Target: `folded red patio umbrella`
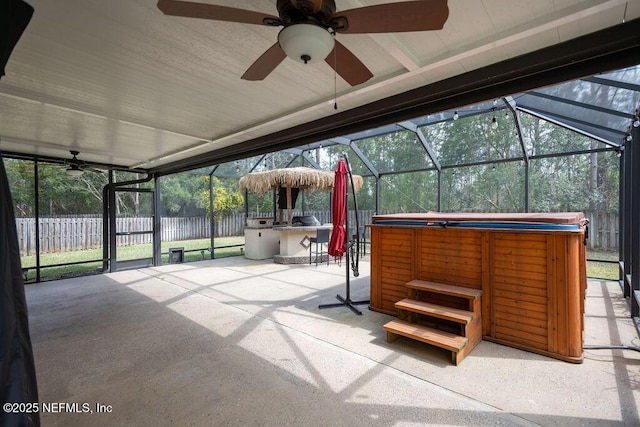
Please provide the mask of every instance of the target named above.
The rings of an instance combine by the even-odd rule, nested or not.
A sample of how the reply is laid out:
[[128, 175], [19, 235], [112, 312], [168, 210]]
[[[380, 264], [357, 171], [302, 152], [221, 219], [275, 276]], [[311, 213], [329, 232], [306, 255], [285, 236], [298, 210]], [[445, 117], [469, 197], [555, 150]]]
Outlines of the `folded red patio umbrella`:
[[329, 255], [337, 257], [342, 257], [345, 252], [345, 246], [346, 232], [344, 227], [346, 216], [346, 180], [347, 168], [344, 160], [340, 160], [335, 171], [335, 177], [332, 210], [332, 215], [333, 229], [328, 248]]

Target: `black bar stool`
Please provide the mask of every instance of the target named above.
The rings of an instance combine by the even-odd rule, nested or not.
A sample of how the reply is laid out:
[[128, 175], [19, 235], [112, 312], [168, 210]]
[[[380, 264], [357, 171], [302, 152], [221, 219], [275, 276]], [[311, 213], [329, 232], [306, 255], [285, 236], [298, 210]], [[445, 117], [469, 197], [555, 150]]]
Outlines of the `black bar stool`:
[[[328, 244], [330, 240], [330, 229], [318, 229], [315, 237], [310, 237], [309, 252], [309, 264], [313, 263], [312, 262], [312, 244], [315, 244], [315, 253], [316, 267], [318, 264], [318, 254], [322, 258], [325, 253], [327, 256], [327, 266], [329, 263]], [[323, 251], [323, 246], [326, 242], [327, 246], [327, 251]], [[320, 246], [320, 251], [318, 251], [318, 246]]]

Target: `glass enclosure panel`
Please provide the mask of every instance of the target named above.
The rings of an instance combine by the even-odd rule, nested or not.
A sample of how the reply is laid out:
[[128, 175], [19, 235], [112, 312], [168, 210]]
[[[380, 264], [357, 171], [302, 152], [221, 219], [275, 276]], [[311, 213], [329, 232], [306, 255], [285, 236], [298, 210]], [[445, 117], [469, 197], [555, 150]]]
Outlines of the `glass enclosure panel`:
[[530, 211], [535, 212], [562, 212], [579, 211], [583, 212], [588, 210], [592, 196], [590, 186], [590, 174], [591, 156], [587, 154], [582, 155], [562, 156], [549, 158], [535, 159], [531, 161], [530, 176]]
[[301, 214], [312, 214], [315, 212], [319, 212], [330, 211], [332, 193], [327, 191], [308, 191], [300, 193], [298, 200], [296, 204], [295, 212]]
[[243, 159], [221, 165], [219, 165], [214, 174], [218, 174], [218, 169], [223, 168], [220, 170], [228, 175], [233, 175], [241, 177], [248, 173], [252, 172], [254, 168], [256, 168], [265, 157], [265, 155], [261, 155]]
[[570, 153], [578, 151], [603, 148], [607, 148], [607, 145], [572, 131], [525, 113], [520, 114], [523, 137], [525, 145], [530, 156], [536, 156], [561, 153]]
[[[371, 175], [371, 171], [364, 162], [362, 158], [350, 147], [342, 145], [334, 145], [336, 146], [329, 147], [327, 151], [330, 153], [329, 162], [322, 164], [324, 170], [329, 170], [334, 171], [336, 168], [339, 161], [344, 158], [344, 154], [347, 154], [349, 162], [353, 174], [363, 176]], [[358, 143], [354, 141], [353, 145], [358, 149], [359, 149]], [[364, 160], [369, 160], [365, 155]]]
[[[184, 248], [184, 262], [211, 259], [211, 201], [213, 201], [214, 237], [215, 257], [240, 254], [244, 243], [243, 231], [245, 226], [244, 199], [238, 188], [238, 177], [211, 176], [195, 174], [191, 172], [160, 177], [161, 216], [162, 264], [168, 263], [168, 249], [175, 247]], [[256, 212], [249, 212], [249, 216], [272, 216], [271, 210], [266, 215], [263, 208], [267, 201], [270, 210], [272, 205], [269, 198], [264, 195], [256, 195], [250, 194], [249, 208], [256, 207]], [[211, 179], [213, 192], [209, 191]], [[233, 166], [235, 162], [230, 162], [227, 166]], [[246, 162], [238, 162], [239, 166]], [[219, 173], [219, 168], [214, 172]]]
[[161, 217], [191, 217], [206, 216], [209, 205], [209, 176], [189, 173], [182, 173], [159, 177], [160, 193], [160, 211], [159, 213]]
[[285, 151], [281, 151], [234, 161], [220, 164], [215, 167], [208, 168], [209, 173], [213, 170], [213, 176], [238, 179], [248, 173], [259, 172], [290, 167], [304, 166], [304, 159], [297, 154]]
[[352, 141], [359, 141], [365, 139], [372, 138], [389, 134], [399, 131], [399, 127], [395, 124], [389, 124], [376, 128], [354, 133], [345, 136]]
[[269, 192], [260, 194], [248, 192], [246, 196], [248, 197], [248, 213], [250, 217], [273, 217], [275, 203], [274, 200], [274, 192]]
[[415, 133], [401, 130], [399, 131], [357, 141], [356, 144], [380, 173], [391, 172], [398, 172], [425, 169], [433, 165], [429, 158], [425, 149]]
[[322, 170], [334, 170], [336, 164], [340, 157], [342, 152], [348, 150], [348, 147], [341, 145], [325, 145], [321, 144], [313, 148], [305, 151], [306, 157], [304, 167], [314, 168], [318, 167]]
[[437, 210], [437, 171], [424, 171], [420, 172], [386, 175], [380, 179], [380, 213], [386, 213], [419, 212], [425, 212], [431, 210]]
[[[103, 224], [102, 217], [103, 207], [102, 190], [109, 180], [107, 172], [87, 168], [79, 177], [66, 174], [66, 166], [61, 164], [39, 163], [38, 169], [40, 252], [41, 279], [45, 280], [95, 272], [102, 266], [101, 262], [44, 268], [53, 265], [98, 260], [103, 258], [102, 249]], [[35, 278], [35, 272], [30, 272], [28, 278]]]
[[117, 253], [117, 262], [122, 261], [153, 257], [153, 252], [152, 241], [153, 237], [152, 233], [137, 234], [141, 232], [149, 232], [153, 230], [153, 194], [149, 192], [125, 191], [116, 191], [116, 197], [118, 208], [116, 212], [116, 233], [131, 233], [124, 235], [117, 235], [116, 239]]
[[22, 266], [23, 269], [29, 269], [28, 277], [35, 277], [36, 255], [35, 194], [34, 167], [34, 162], [32, 161], [4, 158], [4, 164], [10, 188], [16, 221], [16, 226]]
[[525, 197], [525, 170], [523, 162], [519, 161], [482, 165], [466, 167], [450, 168], [443, 170], [442, 187], [442, 212], [523, 212]]
[[289, 167], [297, 167], [303, 165], [303, 160], [296, 154], [291, 153], [284, 151], [279, 152], [270, 153], [265, 156], [255, 163], [254, 168], [251, 172], [258, 172]]
[[484, 113], [423, 127], [422, 129], [429, 144], [433, 147], [438, 159], [443, 166], [456, 165], [462, 165], [496, 160], [521, 158], [523, 155], [519, 140], [515, 131], [513, 117], [506, 110], [494, 109]]
[[358, 208], [363, 211], [368, 211], [375, 212], [376, 203], [376, 181], [374, 177], [363, 177], [363, 185], [361, 189], [357, 193]]
[[203, 175], [208, 176], [215, 168], [215, 166], [207, 166], [202, 168], [194, 169], [186, 172], [184, 173], [188, 173], [196, 175]]
[[[629, 114], [634, 111], [640, 99], [640, 92], [612, 85], [595, 83], [587, 80], [578, 80], [540, 89], [523, 96], [522, 102], [527, 108], [543, 113], [612, 142], [619, 142], [619, 137], [615, 135], [614, 130], [624, 131], [630, 120]], [[638, 68], [627, 72], [636, 75], [636, 85], [640, 76]], [[606, 80], [613, 76], [599, 76]]]
[[88, 170], [78, 176], [72, 176], [65, 173], [65, 165], [39, 163], [38, 167], [39, 191], [39, 213], [41, 217], [52, 216], [87, 214], [102, 214], [102, 190], [107, 181], [107, 172]]
[[603, 73], [596, 77], [600, 77], [624, 84], [628, 84], [633, 85], [635, 89], [640, 90], [639, 83], [640, 85], [640, 65], [630, 67], [626, 68], [609, 72]]

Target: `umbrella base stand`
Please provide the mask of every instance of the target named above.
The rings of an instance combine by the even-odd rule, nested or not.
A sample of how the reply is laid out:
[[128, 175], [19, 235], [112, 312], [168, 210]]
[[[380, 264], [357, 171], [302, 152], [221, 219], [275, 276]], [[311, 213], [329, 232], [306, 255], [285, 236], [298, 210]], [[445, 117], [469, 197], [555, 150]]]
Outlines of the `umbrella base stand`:
[[336, 297], [340, 302], [336, 303], [319, 305], [319, 309], [339, 307], [345, 306], [351, 309], [354, 313], [358, 315], [362, 315], [362, 312], [355, 307], [355, 305], [368, 304], [371, 300], [353, 301], [350, 298], [350, 271], [349, 267], [350, 263], [350, 256], [349, 251], [352, 245], [351, 241], [347, 246], [345, 265], [346, 269], [345, 286], [346, 284], [346, 298], [338, 294]]
[[362, 312], [355, 307], [355, 305], [367, 304], [371, 301], [367, 300], [359, 301], [353, 301], [348, 298], [345, 298], [338, 294], [336, 297], [340, 302], [338, 303], [319, 305], [319, 309], [328, 308], [340, 307], [345, 306], [351, 309], [354, 313], [358, 315], [362, 315]]

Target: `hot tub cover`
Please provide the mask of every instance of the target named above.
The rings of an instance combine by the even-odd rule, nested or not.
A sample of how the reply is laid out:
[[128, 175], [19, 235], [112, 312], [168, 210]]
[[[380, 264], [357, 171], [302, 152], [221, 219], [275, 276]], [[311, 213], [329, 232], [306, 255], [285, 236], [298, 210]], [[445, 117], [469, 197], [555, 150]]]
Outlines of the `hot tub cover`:
[[375, 225], [436, 226], [451, 226], [480, 228], [547, 229], [566, 230], [581, 229], [589, 222], [581, 212], [535, 213], [478, 213], [456, 212], [428, 212], [426, 213], [406, 213], [379, 215], [374, 215], [371, 222]]

